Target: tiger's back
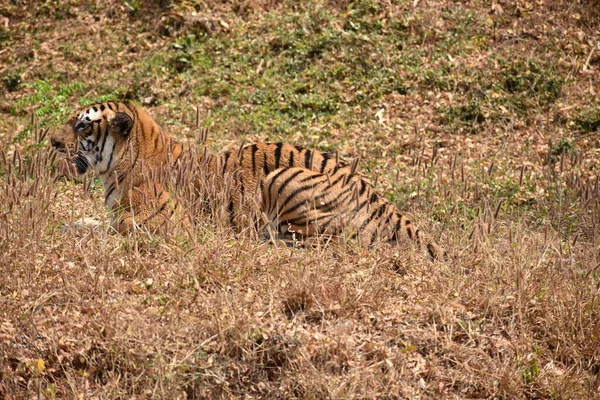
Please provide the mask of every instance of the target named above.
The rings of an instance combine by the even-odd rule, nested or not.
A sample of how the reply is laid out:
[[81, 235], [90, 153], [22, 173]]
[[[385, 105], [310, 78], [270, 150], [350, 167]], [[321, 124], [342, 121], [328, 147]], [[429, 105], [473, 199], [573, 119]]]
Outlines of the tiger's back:
[[198, 182], [200, 186], [208, 181], [216, 184], [217, 189], [211, 192], [227, 193], [227, 207], [232, 225], [239, 230], [242, 226], [249, 225], [239, 221], [240, 215], [260, 207], [261, 192], [264, 178], [276, 169], [295, 167], [314, 171], [318, 173], [331, 174], [349, 170], [350, 166], [339, 159], [335, 153], [324, 152], [284, 143], [270, 143], [255, 143], [216, 155], [205, 155], [200, 157], [201, 161], [198, 168], [203, 175]]
[[385, 198], [378, 194], [369, 182], [359, 174], [354, 173], [349, 169], [339, 169], [331, 174], [299, 168], [283, 168], [269, 173], [264, 182], [262, 209], [278, 233], [285, 236], [295, 233], [303, 238], [320, 234], [339, 234], [343, 232], [359, 239], [361, 245], [370, 246], [379, 240], [395, 243], [406, 238], [414, 242], [434, 259], [444, 259], [445, 251], [418, 228], [392, 204]]

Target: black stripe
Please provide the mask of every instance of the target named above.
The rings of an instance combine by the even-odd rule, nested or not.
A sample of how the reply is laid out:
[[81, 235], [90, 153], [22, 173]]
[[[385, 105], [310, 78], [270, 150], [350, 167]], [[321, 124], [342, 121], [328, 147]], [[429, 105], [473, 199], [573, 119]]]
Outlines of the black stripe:
[[366, 183], [364, 179], [361, 179], [361, 184], [359, 192], [359, 196], [363, 195], [364, 191], [365, 192], [367, 185], [366, 187]]
[[[326, 188], [322, 189], [320, 194], [314, 197], [315, 202], [316, 201], [328, 195], [329, 194], [328, 190], [330, 190], [332, 186], [327, 186]], [[355, 185], [354, 182], [353, 184], [342, 192], [337, 196], [338, 198], [343, 194], [344, 194], [348, 191], [353, 189]]]
[[105, 110], [105, 105], [104, 104], [100, 104], [100, 110], [103, 111]]
[[[305, 185], [293, 191], [285, 200], [280, 209], [285, 209], [285, 206], [294, 198], [299, 194], [307, 190], [313, 189], [315, 185]], [[298, 171], [299, 173], [303, 171]]]
[[[277, 217], [282, 218], [285, 216], [293, 212], [306, 203], [307, 202], [303, 200], [299, 202], [292, 207], [286, 210], [281, 214]], [[298, 218], [305, 218], [305, 216], [301, 217]]]
[[381, 218], [387, 209], [390, 204], [388, 203], [384, 203], [380, 206], [379, 210], [380, 210], [377, 216], [377, 218]]
[[311, 169], [311, 166], [312, 154], [311, 150], [306, 150], [305, 155], [305, 165], [306, 169]]
[[279, 197], [283, 191], [288, 185], [290, 182], [294, 180], [297, 176], [303, 172], [300, 168], [299, 170], [296, 171], [288, 177], [287, 178], [279, 188], [277, 195]]
[[398, 236], [398, 232], [401, 226], [402, 219], [403, 217], [400, 213], [396, 212], [395, 215], [397, 215], [398, 219], [395, 225], [394, 230], [390, 239], [390, 241], [395, 240], [399, 240]]
[[[434, 250], [435, 248], [432, 243], [427, 243], [427, 247], [428, 253], [431, 258], [435, 260], [437, 258]], [[442, 260], [443, 260], [444, 255], [441, 256]]]
[[420, 244], [421, 242], [419, 232], [420, 234], [420, 229], [416, 228], [415, 231], [415, 237], [414, 241], [415, 240], [417, 244]]
[[377, 208], [378, 209], [373, 210], [367, 219], [363, 221], [363, 222], [358, 230], [361, 231], [366, 228], [373, 219], [378, 213], [382, 212], [382, 208], [384, 208], [388, 205], [386, 204], [382, 204], [382, 205]]
[[300, 146], [296, 145], [294, 145], [294, 148], [298, 151], [296, 152], [302, 153], [300, 152], [304, 151], [304, 148]]
[[[347, 199], [352, 196], [352, 187], [350, 187], [337, 195], [330, 201], [326, 203], [316, 205], [316, 209], [322, 212], [328, 212], [340, 204], [344, 204]], [[346, 196], [342, 198], [345, 194]]]
[[[271, 198], [271, 193], [272, 187], [275, 182], [281, 175], [287, 171], [288, 170], [281, 168], [275, 175], [271, 177], [271, 182], [270, 182], [266, 192], [268, 196], [269, 202], [270, 205], [273, 201]], [[268, 210], [269, 214], [272, 211], [273, 207], [269, 206]]]
[[230, 221], [231, 226], [235, 229], [236, 225], [235, 224], [235, 219], [234, 204], [232, 199], [229, 200], [228, 209]]
[[114, 191], [116, 188], [117, 187], [112, 185], [112, 183], [109, 187], [108, 191], [105, 194], [105, 204], [107, 204], [107, 202], [110, 196]]
[[340, 180], [344, 179], [347, 175], [341, 174], [333, 181], [332, 180], [330, 187], [334, 187]]
[[243, 180], [243, 174], [240, 174], [240, 188], [241, 196], [240, 200], [243, 201], [244, 201], [244, 194], [245, 190]]
[[353, 210], [355, 216], [357, 214], [367, 205], [368, 201], [369, 200], [365, 200], [365, 201], [361, 203], [356, 207]]
[[109, 161], [106, 168], [103, 172], [100, 172], [100, 175], [102, 175], [108, 172], [110, 168], [112, 161], [115, 150], [114, 152], [114, 146], [113, 149], [110, 153], [110, 156]]
[[267, 160], [267, 155], [265, 151], [263, 154], [263, 171], [265, 178], [270, 172], [270, 171]]
[[323, 153], [322, 155], [323, 159], [322, 160], [320, 169], [320, 173], [322, 173], [324, 172], [328, 161], [331, 157], [332, 156], [328, 153]]
[[319, 228], [320, 228], [320, 232], [324, 232], [326, 230], [333, 220], [334, 220], [338, 217], [334, 214], [332, 214], [329, 219], [324, 223], [323, 224], [322, 219], [318, 221], [320, 221], [321, 222]]
[[258, 148], [257, 144], [253, 144], [251, 148], [252, 158], [252, 173], [254, 177], [256, 174], [256, 153], [258, 149]]
[[[328, 193], [322, 194], [314, 198], [314, 208], [307, 210], [307, 215], [310, 210], [318, 210], [322, 214], [331, 212], [332, 210], [340, 204], [343, 204], [347, 198], [351, 196], [351, 192], [349, 195], [347, 192], [350, 192], [352, 188], [348, 188], [348, 189], [336, 196], [331, 200], [325, 203], [321, 204], [317, 204], [317, 200]], [[300, 201], [279, 216], [282, 217], [295, 211], [304, 204], [307, 202], [305, 201]], [[341, 198], [344, 194], [346, 194], [346, 198]], [[295, 219], [304, 218], [305, 217], [299, 217]]]
[[369, 203], [374, 203], [374, 202], [378, 201], [378, 195], [375, 193], [373, 193], [369, 199]]
[[[104, 150], [107, 139], [109, 135], [108, 128], [108, 123], [105, 127], [104, 136], [101, 147], [100, 151], [100, 155], [102, 155]], [[111, 155], [112, 157], [112, 154]]]
[[112, 111], [116, 111], [115, 110], [113, 107], [113, 103], [109, 103], [111, 102], [107, 103], [107, 107]]
[[292, 219], [289, 219], [285, 220], [285, 222], [293, 225], [295, 224], [296, 225], [305, 224], [307, 215], [303, 215]]
[[306, 172], [310, 175], [306, 177], [299, 180], [299, 183], [305, 183], [316, 179], [323, 178], [323, 175], [320, 175], [316, 173], [314, 173]]
[[325, 217], [318, 218], [313, 220], [308, 219], [308, 220], [304, 217], [300, 217], [293, 220], [288, 220], [281, 223], [279, 225], [292, 225], [301, 226], [305, 227], [312, 224], [319, 228], [317, 231], [319, 233], [325, 232], [324, 231], [335, 218], [337, 216], [332, 214]]
[[[393, 205], [389, 204], [392, 208], [392, 211], [388, 213], [387, 217], [386, 218], [382, 224], [380, 224], [380, 230], [383, 229], [388, 226], [389, 223], [394, 213]], [[387, 212], [387, 207], [386, 210]]]
[[290, 168], [293, 167], [294, 167], [294, 154], [291, 150], [290, 153], [289, 158], [289, 162], [288, 164]]
[[230, 157], [230, 152], [226, 152], [224, 155], [224, 161], [222, 171], [221, 173], [224, 174], [227, 168], [227, 163]]
[[[305, 227], [312, 224], [317, 226], [314, 228], [318, 227], [317, 232], [320, 233], [335, 219], [336, 215], [334, 214], [330, 214], [326, 215], [322, 215], [314, 219], [308, 219], [307, 216], [303, 216], [296, 218], [292, 220], [286, 220], [285, 222], [291, 225], [293, 225]], [[323, 224], [324, 220], [327, 223]]]
[[276, 144], [275, 153], [274, 151], [275, 163], [275, 169], [277, 169], [279, 168], [282, 150], [283, 143], [280, 142]]
[[271, 178], [271, 183], [269, 183], [269, 187], [267, 188], [267, 192], [269, 195], [270, 197], [271, 193], [271, 189], [273, 188], [273, 185], [277, 179], [278, 178], [284, 173], [289, 170], [282, 168], [272, 177]]
[[378, 232], [376, 228], [372, 233], [371, 236], [369, 243], [369, 247], [372, 247], [376, 240], [378, 236]]
[[382, 215], [383, 210], [386, 206], [387, 208], [387, 204], [383, 204], [377, 209], [373, 211], [367, 219], [361, 225], [359, 229], [359, 231], [361, 231], [372, 221], [376, 214]]
[[141, 224], [145, 224], [150, 220], [155, 217], [159, 215], [163, 212], [167, 205], [169, 201], [168, 200], [164, 202], [159, 209], [152, 214], [144, 220], [139, 223]]

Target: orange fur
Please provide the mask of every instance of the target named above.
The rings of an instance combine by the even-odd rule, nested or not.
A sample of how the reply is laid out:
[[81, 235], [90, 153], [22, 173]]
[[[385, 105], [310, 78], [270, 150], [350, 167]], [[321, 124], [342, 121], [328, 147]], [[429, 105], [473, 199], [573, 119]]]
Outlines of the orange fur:
[[445, 250], [431, 240], [391, 203], [375, 191], [371, 184], [360, 175], [346, 169], [340, 169], [330, 174], [326, 174], [299, 168], [282, 168], [272, 172], [266, 177], [264, 184], [262, 209], [277, 233], [285, 238], [295, 234], [301, 237], [313, 236], [319, 234], [338, 234], [343, 231], [359, 239], [364, 246], [371, 246], [377, 239], [395, 243], [406, 238], [413, 241], [434, 259], [444, 259]]
[[67, 158], [76, 174], [81, 175], [93, 169], [103, 182], [105, 203], [111, 211], [113, 228], [122, 233], [143, 225], [150, 226], [152, 222], [164, 221], [159, 216], [169, 217], [174, 210], [164, 180], [156, 179], [178, 159], [182, 151], [182, 146], [170, 138], [142, 108], [130, 102], [103, 102], [84, 107], [72, 114], [64, 125], [51, 136], [51, 144]]
[[[81, 175], [92, 168], [102, 179], [106, 204], [112, 213], [112, 226], [120, 232], [126, 232], [137, 226], [153, 226], [170, 217], [176, 205], [167, 191], [166, 175], [172, 170], [172, 166], [182, 153], [182, 146], [169, 137], [142, 108], [130, 102], [105, 102], [84, 107], [71, 115], [63, 127], [52, 135], [51, 144], [70, 161], [74, 170]], [[346, 164], [340, 162], [334, 154], [311, 150], [288, 144], [276, 143], [257, 143], [218, 155], [200, 156], [196, 166], [202, 171], [190, 171], [196, 175], [197, 186], [201, 186], [210, 174], [217, 187], [227, 191], [228, 201], [227, 207], [233, 224], [239, 231], [245, 224], [239, 219], [245, 204], [251, 207], [260, 203], [260, 197], [256, 193], [264, 177], [277, 168], [298, 166], [329, 174], [340, 168], [349, 168]], [[226, 182], [226, 177], [232, 178], [233, 182]]]

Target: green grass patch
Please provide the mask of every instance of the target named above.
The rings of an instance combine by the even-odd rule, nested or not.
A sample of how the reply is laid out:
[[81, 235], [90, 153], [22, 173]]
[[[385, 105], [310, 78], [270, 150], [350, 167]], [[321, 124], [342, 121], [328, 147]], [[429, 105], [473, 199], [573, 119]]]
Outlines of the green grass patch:
[[590, 133], [598, 131], [600, 128], [600, 107], [595, 106], [581, 109], [575, 114], [571, 123], [572, 127], [577, 131], [583, 133]]

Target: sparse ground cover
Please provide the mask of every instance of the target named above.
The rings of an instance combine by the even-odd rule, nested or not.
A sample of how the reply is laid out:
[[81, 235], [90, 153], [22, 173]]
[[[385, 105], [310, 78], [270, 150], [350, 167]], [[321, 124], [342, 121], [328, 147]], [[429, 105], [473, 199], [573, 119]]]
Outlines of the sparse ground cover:
[[[595, 1], [476, 2], [430, 1], [316, 1], [312, 2], [222, 1], [88, 2], [76, 0], [38, 2], [13, 0], [0, 4], [0, 398], [600, 398], [600, 354], [599, 139], [600, 7]], [[138, 100], [178, 140], [194, 143], [200, 131], [195, 122], [210, 130], [209, 147], [215, 151], [256, 140], [281, 140], [327, 150], [336, 149], [346, 158], [361, 157], [361, 168], [396, 205], [411, 212], [449, 250], [450, 262], [433, 264], [409, 248], [393, 249], [383, 246], [367, 253], [344, 240], [305, 249], [282, 248], [258, 241], [251, 233], [234, 238], [223, 221], [207, 218], [190, 231], [175, 227], [163, 237], [119, 236], [101, 232], [63, 233], [57, 229], [81, 216], [104, 216], [99, 183], [90, 176], [82, 184], [59, 178], [41, 132], [58, 124], [76, 105], [113, 97]]]

